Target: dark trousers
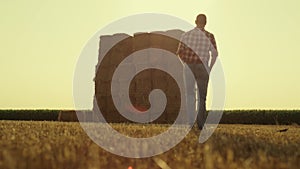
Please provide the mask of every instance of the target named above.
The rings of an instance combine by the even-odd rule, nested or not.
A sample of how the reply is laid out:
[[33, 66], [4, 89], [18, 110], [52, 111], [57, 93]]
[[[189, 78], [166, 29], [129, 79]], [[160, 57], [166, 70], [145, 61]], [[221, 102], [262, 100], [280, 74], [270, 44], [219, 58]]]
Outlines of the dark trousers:
[[[202, 129], [204, 125], [206, 118], [206, 104], [207, 90], [209, 78], [209, 74], [203, 64], [188, 64], [186, 65], [190, 68], [194, 75], [198, 88], [199, 96], [198, 94], [198, 99], [196, 102], [197, 105], [198, 103], [198, 109], [197, 124], [200, 129]], [[194, 85], [187, 85], [187, 87], [191, 87], [193, 88], [195, 87], [195, 83]]]

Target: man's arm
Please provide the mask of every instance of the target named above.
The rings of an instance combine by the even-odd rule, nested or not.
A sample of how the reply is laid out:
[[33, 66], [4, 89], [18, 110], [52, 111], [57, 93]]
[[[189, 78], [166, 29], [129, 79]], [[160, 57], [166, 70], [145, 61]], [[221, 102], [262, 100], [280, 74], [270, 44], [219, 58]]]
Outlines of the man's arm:
[[211, 58], [212, 56], [211, 61], [209, 67], [210, 71], [211, 71], [216, 61], [218, 54], [216, 42], [213, 34], [211, 34], [211, 44], [210, 46]]
[[183, 57], [184, 52], [186, 49], [186, 47], [184, 43], [180, 42], [178, 46], [178, 48], [176, 54], [178, 56], [181, 58]]
[[210, 72], [211, 71], [216, 61], [217, 57], [212, 57], [209, 67]]
[[179, 56], [181, 52], [182, 48], [181, 50], [182, 46], [181, 42], [179, 42], [178, 47], [176, 53], [177, 56]]

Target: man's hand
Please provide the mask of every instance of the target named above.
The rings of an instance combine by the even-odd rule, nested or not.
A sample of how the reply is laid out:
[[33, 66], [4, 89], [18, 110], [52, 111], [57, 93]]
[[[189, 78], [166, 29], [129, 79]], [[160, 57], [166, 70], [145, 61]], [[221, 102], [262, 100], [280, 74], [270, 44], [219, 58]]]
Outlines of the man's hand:
[[209, 73], [210, 73], [216, 61], [217, 57], [212, 57], [209, 67]]
[[208, 68], [208, 74], [210, 74], [210, 71], [211, 73], [212, 68], [210, 65]]

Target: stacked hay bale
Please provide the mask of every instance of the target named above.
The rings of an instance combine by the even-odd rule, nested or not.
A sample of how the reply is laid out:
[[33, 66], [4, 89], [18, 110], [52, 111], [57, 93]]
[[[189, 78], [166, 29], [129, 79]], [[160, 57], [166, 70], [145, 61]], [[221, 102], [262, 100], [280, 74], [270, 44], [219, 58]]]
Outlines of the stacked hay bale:
[[[117, 110], [112, 98], [111, 88], [114, 72], [121, 65], [125, 75], [129, 73], [135, 73], [138, 68], [148, 64], [157, 64], [162, 57], [155, 56], [150, 53], [145, 53], [144, 56], [139, 57], [135, 57], [132, 59], [126, 57], [129, 56], [135, 52], [150, 48], [162, 49], [175, 54], [178, 47], [178, 39], [184, 31], [178, 30], [172, 30], [164, 32], [137, 33], [132, 36], [125, 34], [118, 34], [102, 36], [100, 38], [99, 54], [98, 63], [96, 67], [95, 86], [94, 111], [99, 109], [107, 122], [131, 122], [121, 115]], [[150, 68], [137, 73], [130, 82], [129, 91], [125, 89], [122, 85], [118, 86], [119, 93], [114, 93], [117, 98], [125, 92], [129, 92], [129, 96], [132, 104], [135, 108], [143, 112], [151, 107], [148, 99], [150, 92], [154, 89], [161, 89], [165, 94], [167, 98], [167, 104], [165, 109], [161, 116], [155, 120], [152, 117], [149, 113], [149, 119], [154, 120], [153, 123], [171, 123], [175, 120], [180, 109], [181, 99], [179, 87], [178, 85], [172, 76], [166, 72], [161, 70]], [[121, 84], [129, 79], [125, 76], [115, 80], [113, 84]], [[174, 68], [173, 65], [167, 62], [160, 62], [165, 67]], [[122, 100], [120, 99], [117, 104], [122, 104]], [[164, 52], [162, 51], [159, 55], [163, 56]], [[122, 62], [126, 59], [126, 63]]]

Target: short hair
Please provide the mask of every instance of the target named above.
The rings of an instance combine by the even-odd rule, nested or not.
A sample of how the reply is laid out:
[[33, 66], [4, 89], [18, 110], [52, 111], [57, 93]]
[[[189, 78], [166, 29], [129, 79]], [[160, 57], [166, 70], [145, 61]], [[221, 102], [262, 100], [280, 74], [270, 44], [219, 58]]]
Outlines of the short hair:
[[202, 14], [199, 14], [196, 19], [196, 22], [203, 25], [206, 25], [207, 21], [206, 15]]

